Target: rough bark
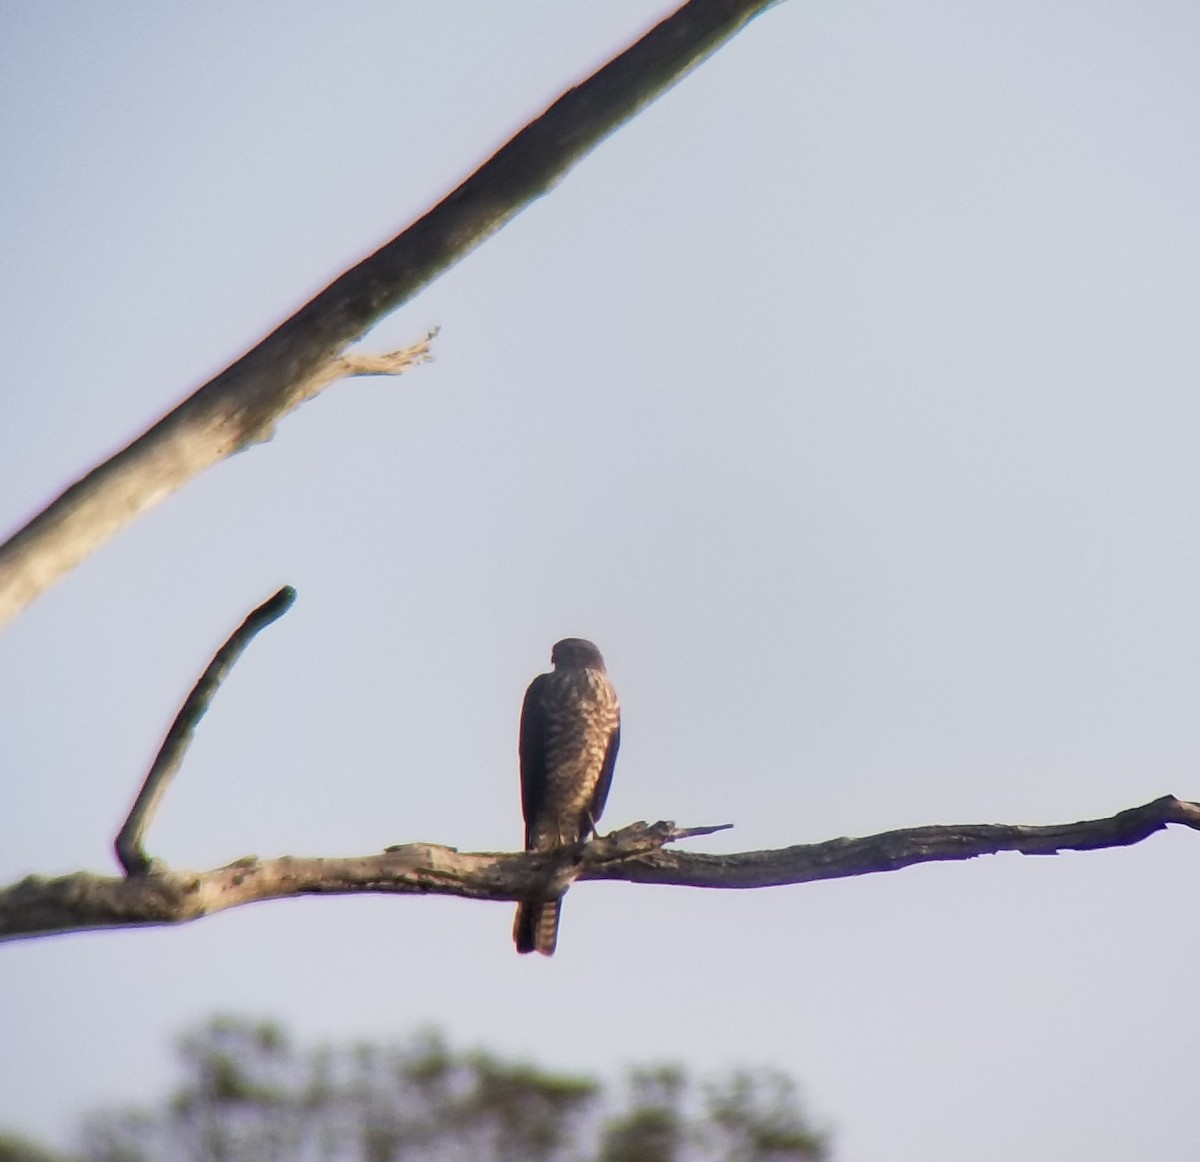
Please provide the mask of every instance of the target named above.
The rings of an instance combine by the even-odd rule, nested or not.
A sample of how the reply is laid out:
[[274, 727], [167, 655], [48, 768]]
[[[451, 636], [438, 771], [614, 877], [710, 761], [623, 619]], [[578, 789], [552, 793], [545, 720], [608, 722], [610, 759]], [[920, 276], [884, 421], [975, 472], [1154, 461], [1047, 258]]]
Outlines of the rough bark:
[[1200, 805], [1167, 796], [1109, 817], [1048, 826], [984, 825], [922, 827], [772, 850], [721, 855], [666, 851], [663, 845], [721, 828], [677, 829], [672, 823], [635, 824], [563, 854], [461, 853], [450, 847], [420, 843], [392, 848], [382, 854], [349, 859], [283, 858], [261, 861], [253, 857], [205, 872], [155, 870], [122, 878], [80, 872], [52, 879], [29, 877], [0, 892], [0, 940], [60, 932], [181, 923], [252, 902], [307, 895], [372, 893], [453, 895], [471, 899], [511, 901], [566, 889], [575, 879], [624, 881], [697, 887], [747, 889], [877, 873], [931, 861], [961, 860], [1006, 850], [1038, 855], [1132, 845], [1173, 823], [1200, 830]]

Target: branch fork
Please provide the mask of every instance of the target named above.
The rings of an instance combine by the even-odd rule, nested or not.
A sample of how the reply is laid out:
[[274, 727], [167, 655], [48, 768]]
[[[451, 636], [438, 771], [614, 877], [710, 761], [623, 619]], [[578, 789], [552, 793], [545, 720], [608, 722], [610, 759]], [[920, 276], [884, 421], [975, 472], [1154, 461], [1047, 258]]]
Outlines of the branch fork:
[[125, 822], [117, 835], [114, 846], [118, 860], [127, 875], [144, 875], [153, 870], [156, 864], [146, 854], [144, 845], [145, 835], [156, 813], [167, 788], [181, 765], [199, 722], [206, 712], [219, 686], [250, 642], [261, 630], [283, 616], [295, 601], [296, 592], [291, 586], [284, 586], [265, 602], [252, 611], [217, 652], [186, 699], [170, 728]]
[[1172, 824], [1200, 830], [1200, 804], [1166, 796], [1109, 817], [1050, 826], [988, 825], [928, 826], [765, 851], [719, 854], [685, 852], [672, 846], [680, 841], [719, 832], [731, 824], [681, 828], [671, 821], [637, 822], [555, 853], [461, 852], [450, 846], [427, 843], [398, 844], [377, 855], [347, 858], [247, 857], [210, 871], [176, 871], [146, 853], [145, 838], [158, 806], [220, 684], [253, 638], [292, 607], [296, 591], [286, 586], [253, 611], [220, 648], [178, 712], [114, 845], [125, 876], [115, 877], [82, 872], [53, 879], [30, 877], [0, 891], [0, 940], [66, 931], [181, 923], [254, 901], [309, 895], [348, 894], [439, 894], [472, 899], [509, 901], [563, 894], [578, 880], [616, 880], [708, 888], [747, 889], [891, 871], [921, 862], [968, 859], [1005, 850], [1037, 855], [1135, 844]]

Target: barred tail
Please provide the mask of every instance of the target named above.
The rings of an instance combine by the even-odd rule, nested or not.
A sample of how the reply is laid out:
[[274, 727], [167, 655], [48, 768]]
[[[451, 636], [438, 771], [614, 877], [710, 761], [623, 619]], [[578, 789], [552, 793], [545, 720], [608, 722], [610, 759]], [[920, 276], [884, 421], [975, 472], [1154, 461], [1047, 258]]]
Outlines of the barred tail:
[[513, 936], [517, 951], [522, 954], [536, 951], [547, 956], [553, 955], [556, 947], [561, 901], [556, 899], [552, 901], [523, 902], [519, 904], [514, 925]]

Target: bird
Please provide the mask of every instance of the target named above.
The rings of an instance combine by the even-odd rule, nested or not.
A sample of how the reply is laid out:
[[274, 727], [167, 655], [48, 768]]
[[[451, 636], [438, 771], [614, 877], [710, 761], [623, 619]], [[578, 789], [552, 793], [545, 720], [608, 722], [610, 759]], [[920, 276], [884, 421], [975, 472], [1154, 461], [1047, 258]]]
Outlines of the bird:
[[[552, 671], [535, 677], [525, 693], [520, 721], [519, 750], [522, 806], [525, 825], [525, 851], [550, 852], [579, 843], [594, 834], [609, 792], [620, 740], [620, 706], [598, 647], [581, 637], [559, 640], [551, 650]], [[513, 935], [518, 953], [538, 952], [550, 957], [556, 949], [561, 899], [521, 901], [517, 909]]]

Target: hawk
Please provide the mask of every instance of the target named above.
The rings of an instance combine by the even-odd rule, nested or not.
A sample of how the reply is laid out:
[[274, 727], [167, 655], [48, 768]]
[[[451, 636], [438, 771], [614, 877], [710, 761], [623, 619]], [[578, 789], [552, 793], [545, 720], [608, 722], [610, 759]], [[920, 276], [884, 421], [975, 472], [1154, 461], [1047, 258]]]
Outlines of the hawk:
[[[606, 801], [616, 759], [620, 735], [620, 708], [600, 651], [591, 641], [570, 637], [555, 644], [551, 651], [552, 672], [538, 675], [527, 689], [521, 714], [519, 750], [526, 851], [549, 852], [574, 844], [594, 833]], [[514, 940], [519, 953], [538, 952], [548, 956], [555, 952], [561, 900], [528, 900], [519, 905], [514, 926]]]

